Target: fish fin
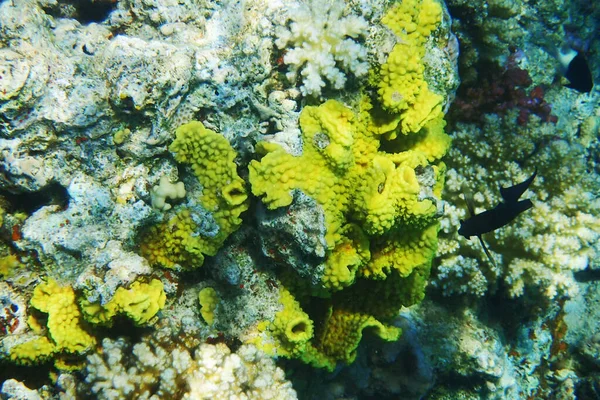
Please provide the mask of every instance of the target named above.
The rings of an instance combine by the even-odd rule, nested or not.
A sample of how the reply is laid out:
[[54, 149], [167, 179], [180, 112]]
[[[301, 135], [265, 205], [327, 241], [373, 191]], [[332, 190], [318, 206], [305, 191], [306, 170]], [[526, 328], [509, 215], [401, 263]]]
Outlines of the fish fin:
[[528, 188], [531, 184], [535, 178], [537, 174], [537, 167], [532, 176], [526, 180], [520, 183], [510, 187], [506, 188], [500, 188], [500, 193], [502, 197], [506, 203], [512, 203], [517, 202], [520, 197]]
[[525, 199], [512, 204], [511, 206], [516, 208], [517, 212], [515, 216], [520, 214], [528, 210], [533, 207], [533, 204], [530, 199]]
[[471, 191], [465, 183], [463, 183], [462, 188], [463, 196], [471, 217], [475, 216], [475, 210], [473, 198], [473, 195]]
[[495, 269], [497, 270], [497, 266], [493, 258], [484, 241], [483, 240], [482, 235], [478, 235], [477, 237], [478, 237], [481, 244], [486, 255], [494, 268]]

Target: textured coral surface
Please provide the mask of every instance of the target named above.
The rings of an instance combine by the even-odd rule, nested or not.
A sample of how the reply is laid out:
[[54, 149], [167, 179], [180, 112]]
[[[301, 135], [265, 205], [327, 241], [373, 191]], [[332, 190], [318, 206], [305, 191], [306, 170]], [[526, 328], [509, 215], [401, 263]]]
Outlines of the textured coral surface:
[[[587, 61], [595, 81], [600, 76], [599, 5], [590, 1], [440, 0], [177, 0], [127, 0], [103, 1], [3, 0], [0, 4], [0, 393], [2, 399], [428, 399], [595, 399], [600, 391], [598, 320], [600, 235], [600, 92], [581, 93], [569, 87], [557, 50], [574, 49]], [[464, 195], [472, 192], [476, 213], [492, 208], [501, 201], [500, 189], [523, 181], [537, 170], [536, 178], [522, 197], [532, 200], [533, 207], [502, 228], [483, 235], [493, 261], [488, 260], [477, 239], [467, 240], [457, 233], [461, 220], [468, 218]]]

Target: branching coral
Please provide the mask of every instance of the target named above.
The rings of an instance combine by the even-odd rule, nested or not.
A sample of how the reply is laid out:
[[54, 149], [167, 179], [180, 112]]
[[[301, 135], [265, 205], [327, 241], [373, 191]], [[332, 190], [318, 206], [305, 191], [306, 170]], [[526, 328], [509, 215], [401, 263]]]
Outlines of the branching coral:
[[276, 366], [274, 361], [251, 345], [244, 345], [234, 353], [223, 343], [200, 345], [193, 357], [188, 349], [181, 346], [170, 348], [150, 340], [145, 340], [132, 346], [123, 339], [116, 340], [104, 339], [101, 352], [89, 356], [85, 372], [85, 388], [90, 390], [99, 399], [145, 398], [150, 399], [174, 398], [183, 399], [256, 399], [289, 400], [298, 398], [290, 382], [286, 381], [283, 371]]
[[321, 2], [314, 0], [308, 0], [299, 4], [290, 12], [292, 21], [289, 28], [279, 27], [276, 31], [276, 45], [281, 49], [285, 49], [283, 60], [289, 67], [287, 78], [294, 82], [298, 79], [298, 74], [302, 75], [302, 84], [300, 88], [304, 95], [318, 96], [326, 84], [323, 77], [336, 89], [342, 89], [347, 79], [342, 69], [359, 77], [364, 75], [368, 72], [367, 54], [366, 50], [356, 39], [365, 35], [368, 26], [366, 21], [361, 17], [350, 15], [344, 15], [345, 5], [343, 1], [336, 1]]
[[[596, 197], [600, 187], [600, 180], [593, 170], [592, 147], [584, 147], [578, 126], [589, 117], [581, 109], [570, 111], [573, 125], [562, 125], [562, 130], [550, 123], [543, 123], [536, 117], [532, 117], [528, 126], [518, 126], [514, 111], [503, 118], [493, 115], [486, 116], [481, 127], [471, 124], [458, 124], [453, 140], [454, 146], [450, 153], [450, 168], [447, 176], [446, 197], [449, 203], [447, 216], [443, 220], [439, 253], [441, 257], [433, 284], [447, 294], [466, 293], [481, 296], [502, 281], [510, 296], [520, 296], [529, 290], [541, 292], [550, 298], [573, 295], [578, 289], [572, 273], [587, 268], [595, 268], [600, 251], [600, 203]], [[463, 183], [473, 192], [477, 212], [493, 207], [500, 201], [499, 186], [507, 187], [526, 178], [535, 167], [539, 172], [527, 196], [533, 200], [534, 207], [511, 224], [484, 237], [496, 259], [499, 268], [491, 266], [475, 241], [469, 241], [455, 234], [460, 219], [466, 219], [466, 208], [461, 197]]]

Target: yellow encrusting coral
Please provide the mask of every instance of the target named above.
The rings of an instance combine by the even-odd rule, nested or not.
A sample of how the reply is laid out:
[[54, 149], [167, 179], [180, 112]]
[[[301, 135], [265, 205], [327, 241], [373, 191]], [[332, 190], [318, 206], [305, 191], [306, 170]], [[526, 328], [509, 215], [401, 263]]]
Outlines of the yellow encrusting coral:
[[137, 325], [144, 325], [151, 321], [156, 315], [165, 305], [166, 297], [162, 283], [159, 279], [154, 279], [149, 283], [144, 283], [137, 281], [132, 284], [129, 289], [122, 287], [118, 288], [110, 301], [103, 305], [96, 303], [92, 303], [84, 299], [81, 302], [82, 310], [87, 321], [97, 324], [111, 325], [114, 317], [118, 314], [123, 314], [133, 321]]
[[[80, 311], [76, 303], [74, 290], [69, 286], [61, 286], [54, 280], [50, 279], [46, 282], [40, 283], [34, 290], [30, 303], [33, 308], [47, 314], [47, 336], [40, 336], [10, 348], [10, 359], [18, 364], [27, 365], [39, 363], [48, 360], [53, 354], [60, 353], [81, 354], [92, 348], [96, 343], [95, 337], [88, 333]], [[37, 318], [30, 318], [30, 324], [37, 333], [41, 333], [41, 326]]]
[[[335, 293], [329, 302], [330, 314], [319, 320], [320, 330], [308, 342], [292, 346], [281, 339], [281, 329], [277, 330], [278, 315], [273, 322], [265, 322], [258, 327], [262, 336], [267, 335], [271, 341], [264, 339], [261, 344], [268, 351], [270, 346], [285, 349], [276, 354], [298, 358], [317, 367], [334, 368], [337, 361], [351, 362], [364, 330], [370, 328], [385, 341], [398, 338], [399, 330], [382, 322], [403, 305], [409, 305], [420, 298], [436, 248], [438, 226], [438, 207], [431, 198], [439, 198], [444, 165], [429, 165], [440, 158], [450, 145], [441, 123], [429, 122], [419, 140], [411, 142], [415, 146], [396, 153], [389, 153], [379, 150], [385, 129], [379, 126], [368, 102], [364, 102], [365, 110], [356, 115], [338, 102], [330, 100], [318, 107], [305, 107], [300, 116], [304, 147], [302, 156], [294, 157], [275, 144], [261, 145], [266, 152], [260, 162], [254, 160], [249, 167], [253, 194], [262, 197], [268, 208], [276, 208], [288, 205], [292, 202], [291, 190], [299, 189], [315, 199], [324, 210], [326, 227], [327, 256], [321, 282], [324, 288]], [[330, 137], [344, 136], [337, 129], [352, 133], [351, 148], [338, 148], [335, 152], [327, 151], [327, 143], [338, 143]], [[375, 307], [368, 308], [361, 300], [375, 292], [381, 292], [388, 303], [383, 313]], [[364, 292], [355, 291], [357, 277], [380, 280], [379, 284]], [[347, 307], [349, 298], [343, 296], [346, 291], [354, 293], [356, 299], [361, 299], [351, 311]], [[298, 303], [284, 299], [283, 304], [297, 304], [291, 308], [311, 322]], [[416, 174], [431, 170], [431, 182], [424, 184]], [[407, 279], [414, 290], [404, 288], [398, 280]], [[331, 123], [332, 118], [339, 118], [340, 124]], [[420, 196], [423, 191], [430, 194]]]
[[385, 325], [370, 314], [350, 312], [341, 308], [337, 308], [330, 313], [324, 323], [325, 330], [320, 337], [320, 341], [317, 345], [323, 353], [332, 359], [342, 361], [346, 363], [352, 363], [356, 356], [356, 349], [363, 335], [363, 331], [367, 329], [371, 330], [375, 335], [386, 341], [393, 341], [398, 339], [402, 331], [397, 327]]
[[262, 321], [257, 328], [257, 336], [248, 342], [253, 343], [268, 354], [275, 356], [281, 356], [291, 358], [300, 356], [304, 353], [309, 342], [312, 339], [314, 331], [313, 323], [307, 314], [303, 311], [298, 302], [290, 292], [283, 287], [280, 287], [280, 302], [282, 305], [282, 309], [276, 313], [273, 322]]
[[178, 266], [194, 267], [202, 265], [204, 261], [203, 248], [198, 245], [197, 237], [193, 235], [198, 228], [192, 218], [192, 210], [188, 209], [184, 209], [180, 211], [168, 221], [153, 227], [145, 234], [140, 245], [142, 255], [153, 265], [158, 265], [167, 268], [174, 268]]
[[359, 268], [365, 264], [370, 258], [369, 240], [360, 227], [355, 224], [347, 224], [341, 229], [342, 235], [340, 240], [331, 251], [326, 261], [326, 268], [322, 280], [325, 287], [334, 290], [339, 290], [350, 285], [354, 282], [356, 274]]
[[[419, 197], [422, 188], [415, 171], [429, 165], [429, 159], [436, 160], [450, 144], [443, 132], [443, 124], [431, 125], [439, 131], [425, 135], [432, 139], [422, 147], [426, 152], [416, 149], [412, 149], [397, 153], [385, 153], [378, 150], [380, 139], [374, 133], [377, 129], [371, 126], [373, 118], [358, 117], [337, 101], [330, 100], [318, 107], [306, 106], [299, 117], [303, 134], [304, 150], [301, 157], [292, 156], [274, 144], [262, 145], [267, 152], [260, 162], [254, 160], [249, 167], [249, 176], [253, 193], [261, 198], [270, 209], [290, 205], [292, 189], [299, 189], [313, 198], [323, 207], [327, 231], [325, 238], [330, 252], [323, 278], [324, 287], [331, 290], [340, 290], [352, 284], [356, 276], [368, 263], [373, 252], [391, 248], [386, 242], [394, 242], [396, 229], [404, 224], [422, 229], [432, 226], [437, 227], [436, 218], [437, 206], [429, 199]], [[337, 157], [332, 158], [326, 147], [320, 148], [323, 143], [335, 143], [338, 136], [344, 137], [347, 132], [352, 133], [353, 146], [344, 151], [336, 151]], [[414, 252], [423, 251], [422, 259], [431, 259], [435, 246], [425, 245]], [[405, 267], [410, 262], [397, 260], [395, 264], [406, 276], [411, 270]], [[399, 245], [397, 257], [402, 258], [405, 253]], [[433, 165], [433, 171], [437, 171], [436, 180], [440, 179], [440, 169]], [[349, 215], [358, 222], [348, 226]], [[332, 118], [339, 118], [340, 124], [331, 123]], [[368, 236], [378, 237], [370, 242], [370, 250]], [[334, 158], [344, 162], [331, 162]], [[348, 160], [356, 160], [351, 165]], [[419, 256], [411, 254], [411, 259]]]
[[[168, 221], [151, 228], [142, 238], [140, 245], [142, 254], [152, 264], [168, 268], [182, 267], [191, 268], [202, 266], [205, 255], [215, 255], [229, 235], [238, 229], [242, 222], [240, 216], [248, 207], [247, 195], [244, 182], [238, 175], [234, 161], [236, 153], [227, 140], [222, 136], [204, 127], [201, 122], [193, 121], [179, 127], [176, 131], [176, 138], [168, 149], [174, 153], [176, 161], [189, 165], [202, 187], [202, 194], [198, 200], [198, 207], [189, 204]], [[216, 232], [203, 232], [200, 225], [208, 218], [216, 224]]]
[[[300, 122], [303, 132], [304, 147], [302, 157], [295, 157], [289, 154], [280, 146], [270, 143], [259, 143], [256, 150], [266, 154], [260, 162], [252, 161], [249, 166], [249, 175], [253, 194], [262, 198], [263, 202], [272, 210], [292, 203], [291, 189], [300, 189], [320, 203], [325, 209], [325, 215], [328, 228], [326, 239], [329, 246], [333, 247], [340, 238], [343, 218], [342, 214], [349, 201], [348, 194], [350, 182], [345, 178], [354, 164], [354, 113], [337, 101], [329, 100], [318, 107], [310, 106], [305, 107], [300, 115]], [[331, 144], [333, 149], [327, 149]]]
[[315, 366], [333, 369], [338, 361], [352, 362], [364, 331], [369, 330], [385, 340], [396, 340], [401, 330], [388, 324], [402, 306], [408, 306], [422, 299], [432, 260], [436, 251], [445, 167], [440, 160], [450, 148], [450, 137], [444, 133], [443, 96], [430, 91], [426, 80], [424, 58], [428, 37], [441, 22], [442, 8], [435, 0], [405, 0], [389, 10], [383, 21], [400, 39], [379, 71], [371, 71], [370, 83], [377, 93], [363, 94], [356, 112], [337, 101], [329, 100], [318, 106], [304, 106], [299, 118], [303, 147], [302, 156], [293, 156], [275, 143], [259, 143], [257, 149], [262, 158], [249, 164], [249, 175], [252, 191], [271, 210], [292, 204], [294, 190], [299, 190], [315, 200], [323, 211], [325, 219], [325, 241], [327, 246], [323, 272], [316, 272], [321, 285], [316, 291], [326, 298], [311, 297], [311, 289], [289, 282], [285, 283], [295, 301], [285, 300], [296, 313], [306, 314], [314, 327], [314, 336], [300, 346], [283, 346], [275, 322], [265, 321], [257, 326], [262, 347], [274, 346], [284, 349], [279, 355], [298, 358]]
[[10, 349], [10, 359], [17, 364], [22, 365], [33, 365], [40, 364], [47, 361], [58, 351], [56, 345], [47, 337], [41, 336], [17, 345]]
[[421, 152], [427, 156], [428, 161], [432, 162], [441, 159], [447, 152], [451, 144], [451, 137], [444, 133], [445, 122], [442, 115], [440, 115], [436, 118], [431, 120], [425, 124], [416, 137], [411, 149]]
[[179, 127], [176, 131], [176, 138], [169, 148], [175, 155], [175, 159], [180, 163], [189, 164], [203, 188], [203, 193], [199, 200], [208, 211], [213, 212], [223, 230], [228, 231], [233, 226], [237, 226], [241, 224], [240, 214], [247, 209], [247, 196], [244, 186], [244, 182], [238, 175], [234, 161], [236, 154], [227, 140], [222, 136], [208, 129], [199, 121], [193, 121]]
[[206, 287], [199, 291], [199, 302], [201, 307], [200, 311], [203, 318], [209, 325], [212, 325], [214, 321], [214, 313], [219, 301], [218, 295], [215, 289], [211, 287]]
[[431, 91], [428, 87], [424, 74], [425, 68], [422, 60], [425, 54], [425, 42], [432, 31], [436, 29], [441, 21], [442, 9], [440, 4], [434, 0], [403, 0], [388, 11], [381, 21], [398, 36], [399, 40], [390, 53], [385, 64], [381, 66], [378, 85], [378, 95], [384, 109], [390, 112], [400, 114], [400, 125], [402, 133], [416, 133], [429, 121], [438, 117], [442, 114], [443, 97]]
[[0, 275], [5, 277], [9, 277], [13, 275], [13, 274], [18, 268], [22, 266], [22, 265], [18, 257], [14, 254], [9, 254], [5, 256], [0, 256]]
[[367, 266], [361, 270], [361, 276], [371, 279], [385, 279], [392, 269], [398, 271], [401, 276], [405, 277], [411, 274], [414, 268], [426, 265], [430, 265], [437, 249], [437, 236], [439, 228], [437, 224], [433, 224], [424, 229], [398, 229], [395, 238], [386, 237], [377, 240], [378, 250], [372, 253], [372, 257]]

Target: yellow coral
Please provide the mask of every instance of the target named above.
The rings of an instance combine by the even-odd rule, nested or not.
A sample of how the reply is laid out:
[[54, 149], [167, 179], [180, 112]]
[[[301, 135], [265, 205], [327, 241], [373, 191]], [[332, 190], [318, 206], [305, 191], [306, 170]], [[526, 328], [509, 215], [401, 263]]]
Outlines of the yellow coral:
[[119, 287], [116, 291], [111, 301], [103, 305], [96, 303], [92, 303], [84, 299], [81, 304], [86, 320], [95, 324], [103, 324], [108, 325], [112, 324], [112, 319], [118, 314], [124, 314], [129, 318], [137, 325], [142, 325], [147, 323], [153, 319], [158, 312], [164, 307], [166, 299], [162, 282], [154, 278], [150, 283], [144, 283], [137, 281], [132, 284], [129, 289]]
[[[151, 263], [170, 268], [180, 266], [190, 268], [201, 266], [205, 255], [215, 255], [228, 236], [240, 227], [242, 221], [240, 216], [248, 207], [247, 195], [244, 182], [238, 175], [234, 161], [236, 153], [224, 137], [204, 127], [201, 122], [193, 121], [179, 127], [176, 131], [176, 137], [169, 149], [175, 154], [175, 158], [178, 162], [189, 165], [202, 186], [202, 194], [198, 201], [203, 210], [192, 207], [186, 208], [168, 221], [152, 228], [141, 240], [141, 252]], [[203, 233], [199, 226], [207, 217], [201, 212], [208, 212], [218, 227], [215, 233]]]
[[422, 61], [425, 54], [425, 43], [427, 38], [441, 21], [442, 10], [440, 4], [433, 0], [405, 0], [388, 11], [381, 21], [387, 26], [399, 37], [399, 41], [391, 51], [386, 62], [381, 68], [378, 86], [379, 99], [383, 107], [390, 112], [400, 114], [400, 120], [402, 133], [416, 133], [429, 121], [438, 117], [442, 114], [442, 107], [443, 97], [429, 90], [424, 74], [424, 65]]
[[442, 13], [441, 5], [436, 0], [404, 0], [391, 7], [382, 19], [382, 23], [386, 25], [397, 36], [404, 42], [409, 42], [415, 45], [423, 45], [431, 34], [438, 26], [441, 21]]
[[11, 348], [9, 358], [18, 365], [33, 365], [42, 363], [49, 360], [57, 351], [57, 346], [46, 337], [42, 336], [17, 345]]
[[[319, 304], [319, 308], [330, 307], [328, 316], [316, 315], [314, 323], [321, 327], [312, 339], [297, 346], [291, 346], [281, 339], [282, 328], [277, 328], [277, 315], [274, 322], [263, 321], [258, 329], [262, 334], [269, 333], [270, 341], [263, 338], [261, 345], [265, 350], [282, 349], [278, 354], [298, 358], [315, 366], [333, 369], [337, 361], [351, 362], [364, 330], [369, 327], [384, 340], [395, 340], [401, 331], [381, 321], [391, 319], [401, 306], [413, 304], [421, 298], [437, 242], [437, 204], [429, 196], [440, 196], [443, 178], [444, 167], [429, 164], [440, 159], [448, 148], [450, 141], [443, 131], [444, 122], [437, 118], [427, 122], [418, 135], [398, 137], [386, 144], [386, 149], [398, 148], [398, 152], [388, 153], [379, 150], [382, 135], [389, 136], [397, 121], [374, 110], [368, 100], [363, 100], [361, 112], [356, 116], [338, 102], [330, 100], [318, 107], [305, 107], [300, 116], [304, 147], [302, 156], [296, 157], [287, 154], [279, 145], [267, 144], [259, 145], [265, 154], [261, 160], [252, 162], [249, 169], [253, 193], [261, 197], [269, 209], [285, 206], [292, 202], [291, 190], [299, 189], [315, 199], [324, 210], [326, 228], [327, 256], [321, 280], [323, 287], [334, 293], [331, 299]], [[351, 148], [336, 147], [336, 151], [328, 152], [327, 143], [337, 143], [337, 135], [353, 144]], [[297, 302], [286, 299], [285, 303], [298, 305], [286, 308], [301, 314], [305, 325], [311, 321]], [[416, 174], [429, 168], [431, 182], [424, 184]], [[331, 123], [331, 118], [340, 118], [340, 125]], [[377, 280], [372, 284], [366, 284], [364, 279]], [[345, 134], [352, 133], [352, 141]], [[314, 301], [305, 298], [302, 303]], [[308, 304], [305, 309], [314, 309]]]
[[176, 138], [168, 149], [175, 153], [175, 158], [178, 162], [190, 165], [195, 175], [203, 187], [203, 193], [199, 200], [206, 209], [213, 213], [223, 231], [230, 232], [233, 227], [238, 227], [241, 223], [240, 214], [247, 209], [247, 196], [244, 186], [244, 182], [238, 175], [234, 161], [236, 154], [227, 140], [222, 136], [208, 129], [199, 121], [193, 121], [179, 127], [176, 131]]
[[[308, 106], [304, 108], [300, 116], [304, 145], [302, 157], [295, 157], [288, 154], [277, 144], [259, 143], [259, 149], [266, 153], [260, 162], [252, 161], [249, 166], [249, 175], [253, 193], [257, 196], [261, 196], [264, 204], [273, 209], [292, 204], [291, 189], [300, 189], [320, 203], [325, 209], [325, 215], [328, 228], [326, 239], [329, 246], [333, 247], [340, 238], [339, 234], [342, 224], [341, 214], [348, 203], [347, 186], [349, 182], [343, 180], [354, 160], [353, 150], [354, 136], [353, 113], [337, 101], [329, 100], [318, 107]], [[330, 144], [334, 149], [328, 149]]]
[[41, 321], [40, 318], [39, 318], [34, 315], [29, 315], [27, 319], [27, 324], [31, 330], [33, 332], [37, 334], [42, 334], [45, 328], [44, 324], [43, 326], [44, 321]]
[[201, 308], [200, 312], [204, 320], [210, 325], [212, 325], [214, 321], [214, 313], [217, 306], [219, 300], [217, 292], [211, 287], [207, 287], [202, 289], [199, 293], [199, 301]]
[[152, 265], [159, 265], [166, 268], [175, 268], [178, 266], [194, 267], [202, 265], [204, 260], [203, 249], [197, 238], [194, 234], [197, 229], [196, 223], [193, 221], [192, 214], [193, 211], [189, 209], [183, 209], [168, 221], [153, 227], [145, 234], [140, 245], [141, 253]]
[[[30, 364], [42, 362], [50, 358], [54, 353], [71, 353], [80, 354], [90, 349], [96, 342], [95, 337], [89, 334], [85, 328], [81, 313], [75, 301], [75, 294], [71, 286], [61, 286], [55, 281], [51, 279], [46, 282], [39, 284], [34, 290], [30, 305], [40, 311], [48, 314], [47, 323], [47, 330], [50, 337], [38, 337], [15, 346], [10, 349], [10, 358], [20, 364]], [[40, 331], [38, 319], [30, 319], [30, 325]]]
[[356, 350], [361, 339], [365, 329], [368, 329], [374, 334], [384, 340], [389, 341], [393, 341], [398, 339], [401, 333], [399, 328], [383, 324], [371, 315], [356, 312], [352, 312], [339, 308], [332, 311], [329, 315], [324, 324], [325, 329], [320, 338], [320, 350], [329, 357], [334, 360], [338, 360], [348, 363], [352, 363], [356, 356]]
[[[261, 198], [270, 209], [288, 205], [292, 202], [291, 193], [292, 189], [299, 189], [316, 200], [324, 209], [326, 228], [326, 240], [329, 252], [322, 280], [325, 289], [340, 290], [352, 284], [356, 275], [370, 260], [368, 236], [390, 235], [393, 227], [398, 224], [416, 225], [423, 228], [433, 221], [438, 207], [430, 200], [419, 198], [421, 187], [414, 169], [429, 165], [429, 159], [435, 160], [447, 150], [449, 142], [443, 130], [443, 124], [436, 120], [429, 123], [430, 129], [424, 128], [420, 147], [395, 153], [378, 152], [379, 136], [383, 131], [375, 123], [370, 104], [364, 103], [365, 109], [358, 118], [348, 109], [336, 101], [330, 100], [318, 107], [305, 106], [300, 117], [304, 146], [302, 156], [296, 157], [289, 155], [279, 146], [271, 144], [261, 145], [266, 154], [260, 161], [253, 161], [249, 166], [249, 175], [253, 193]], [[352, 147], [329, 152], [326, 143], [353, 143]], [[360, 222], [349, 229], [347, 222], [348, 214]], [[423, 246], [423, 257], [430, 259], [430, 246]], [[372, 241], [370, 251], [379, 250]], [[335, 118], [339, 119], [339, 125], [332, 122]]]
[[419, 135], [415, 135], [415, 141], [411, 147], [414, 151], [419, 151], [426, 155], [429, 162], [441, 159], [446, 153], [450, 147], [451, 143], [451, 137], [444, 133], [445, 122], [442, 115], [441, 115], [436, 118], [426, 123], [419, 133]]
[[[339, 361], [350, 363], [354, 360], [357, 348], [366, 329], [383, 340], [390, 341], [397, 340], [401, 332], [399, 328], [383, 323], [378, 319], [388, 319], [394, 316], [400, 303], [409, 304], [411, 293], [404, 293], [397, 273], [394, 278], [387, 280], [383, 283], [370, 281], [361, 281], [358, 290], [351, 290], [347, 293], [341, 292], [329, 307], [323, 310], [323, 306], [328, 307], [322, 299], [312, 306], [316, 311], [319, 329], [315, 331], [314, 327], [315, 323], [302, 309], [298, 301], [284, 286], [280, 286], [280, 300], [284, 308], [276, 314], [272, 322], [264, 321], [259, 323], [252, 339], [248, 340], [272, 356], [280, 356], [299, 359], [318, 368], [326, 368], [332, 371]], [[423, 290], [423, 285], [417, 285], [419, 292]], [[363, 293], [370, 293], [375, 295], [366, 297]]]
[[434, 223], [424, 230], [407, 229], [396, 232], [396, 237], [392, 241], [390, 237], [381, 238], [378, 244], [378, 250], [372, 253], [372, 257], [367, 266], [359, 272], [363, 276], [372, 279], [385, 279], [392, 269], [397, 270], [401, 276], [405, 277], [411, 274], [414, 268], [425, 265], [430, 265], [437, 249], [437, 235], [439, 228], [439, 223]]
[[257, 327], [258, 333], [257, 337], [249, 341], [267, 353], [274, 356], [294, 357], [298, 357], [304, 353], [309, 342], [312, 338], [314, 332], [313, 323], [309, 317], [301, 308], [299, 304], [291, 293], [283, 287], [280, 287], [280, 302], [282, 305], [282, 310], [276, 313], [273, 322], [262, 321]]
[[12, 276], [14, 272], [17, 268], [21, 267], [21, 263], [18, 257], [12, 253], [8, 255], [0, 257], [0, 275], [7, 277]]
[[[286, 286], [299, 298], [285, 300], [288, 309], [302, 316], [303, 326], [310, 321], [316, 328], [313, 336], [299, 346], [291, 346], [282, 339], [279, 313], [272, 322], [264, 321], [258, 327], [261, 346], [269, 350], [282, 348], [281, 355], [298, 358], [315, 366], [333, 369], [338, 361], [352, 362], [365, 328], [386, 340], [396, 340], [401, 330], [387, 324], [403, 305], [407, 306], [421, 300], [437, 244], [439, 204], [445, 168], [439, 161], [450, 147], [450, 138], [445, 134], [442, 107], [443, 97], [429, 90], [425, 77], [424, 58], [427, 38], [440, 23], [442, 8], [435, 0], [405, 0], [389, 11], [383, 21], [398, 35], [399, 41], [378, 73], [372, 71], [370, 81], [377, 89], [374, 105], [367, 94], [361, 98], [359, 111], [355, 113], [337, 101], [330, 100], [317, 107], [307, 106], [301, 112], [299, 122], [302, 132], [303, 154], [299, 156], [288, 155], [280, 145], [263, 142], [256, 147], [263, 157], [249, 165], [249, 177], [253, 192], [271, 209], [291, 205], [293, 190], [299, 190], [314, 199], [324, 211], [327, 249], [324, 272], [320, 275], [322, 288], [329, 290], [330, 298], [311, 298], [309, 289], [293, 283]], [[282, 297], [293, 296], [286, 291]]]
[[75, 294], [73, 290], [70, 286], [59, 286], [57, 282], [51, 279], [46, 282], [40, 284], [34, 289], [33, 296], [30, 302], [31, 306], [43, 312], [48, 314], [48, 319], [47, 326], [51, 337], [59, 350], [74, 353], [80, 353], [85, 351], [95, 344], [95, 338], [84, 329], [80, 311], [75, 301]]
[[370, 258], [369, 240], [360, 227], [355, 224], [347, 224], [342, 230], [342, 235], [340, 240], [331, 251], [326, 261], [326, 268], [322, 279], [325, 287], [335, 290], [339, 290], [352, 284], [354, 281], [356, 273]]

